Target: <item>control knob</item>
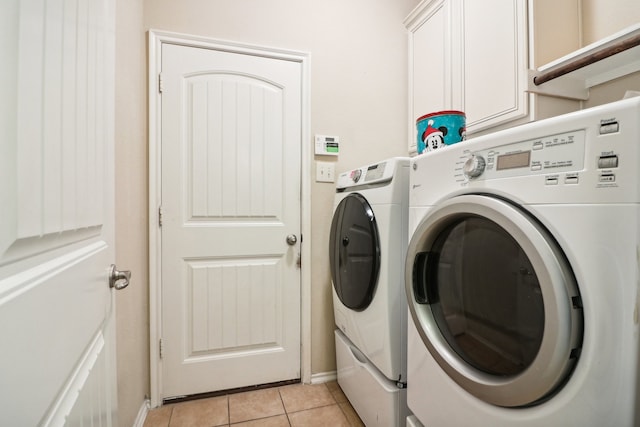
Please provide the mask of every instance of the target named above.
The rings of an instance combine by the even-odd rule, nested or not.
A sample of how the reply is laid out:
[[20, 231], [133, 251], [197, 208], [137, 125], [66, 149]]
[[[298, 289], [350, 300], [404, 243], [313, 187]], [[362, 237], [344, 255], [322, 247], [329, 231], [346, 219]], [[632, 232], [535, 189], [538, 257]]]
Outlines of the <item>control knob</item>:
[[463, 166], [463, 171], [464, 175], [468, 178], [474, 178], [480, 176], [484, 172], [486, 164], [485, 159], [481, 156], [477, 155], [473, 155], [468, 159], [467, 159]]

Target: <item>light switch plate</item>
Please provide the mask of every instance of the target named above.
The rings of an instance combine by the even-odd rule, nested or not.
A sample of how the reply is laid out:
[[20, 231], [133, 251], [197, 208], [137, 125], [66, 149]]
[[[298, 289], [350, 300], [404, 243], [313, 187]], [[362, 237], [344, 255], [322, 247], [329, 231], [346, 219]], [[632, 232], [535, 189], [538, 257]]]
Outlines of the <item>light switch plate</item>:
[[326, 182], [331, 183], [335, 182], [335, 163], [329, 162], [316, 162], [316, 182]]

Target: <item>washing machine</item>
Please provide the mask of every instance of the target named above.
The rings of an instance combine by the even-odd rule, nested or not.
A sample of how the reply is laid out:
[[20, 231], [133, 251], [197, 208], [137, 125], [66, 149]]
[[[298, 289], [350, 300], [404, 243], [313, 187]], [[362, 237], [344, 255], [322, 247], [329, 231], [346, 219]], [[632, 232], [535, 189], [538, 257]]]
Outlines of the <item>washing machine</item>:
[[639, 361], [640, 243], [640, 98], [632, 98], [483, 136], [416, 157], [411, 161], [409, 239], [404, 280], [410, 314], [408, 330], [408, 407], [425, 426], [454, 426], [529, 427], [534, 426], [627, 427], [640, 425]]
[[408, 238], [408, 190], [409, 158], [392, 158], [374, 164], [368, 165], [340, 174], [337, 180], [334, 210], [331, 227], [329, 251], [333, 293], [337, 371], [338, 382], [351, 404], [368, 427], [404, 425], [406, 417], [406, 337], [407, 315], [406, 295], [404, 291], [404, 261]]

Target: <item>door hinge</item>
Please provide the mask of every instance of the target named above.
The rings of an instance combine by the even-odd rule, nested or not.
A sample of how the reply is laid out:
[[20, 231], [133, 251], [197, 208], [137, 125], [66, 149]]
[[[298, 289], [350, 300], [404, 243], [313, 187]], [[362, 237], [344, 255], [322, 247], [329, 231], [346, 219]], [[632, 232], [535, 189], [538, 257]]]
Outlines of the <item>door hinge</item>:
[[158, 89], [159, 93], [163, 93], [163, 82], [162, 75], [163, 74], [159, 73], [158, 78]]
[[163, 351], [164, 353], [163, 344], [163, 340], [161, 339], [159, 339], [159, 358], [162, 359], [163, 357]]
[[158, 209], [158, 226], [161, 227], [162, 227], [162, 209], [161, 205]]

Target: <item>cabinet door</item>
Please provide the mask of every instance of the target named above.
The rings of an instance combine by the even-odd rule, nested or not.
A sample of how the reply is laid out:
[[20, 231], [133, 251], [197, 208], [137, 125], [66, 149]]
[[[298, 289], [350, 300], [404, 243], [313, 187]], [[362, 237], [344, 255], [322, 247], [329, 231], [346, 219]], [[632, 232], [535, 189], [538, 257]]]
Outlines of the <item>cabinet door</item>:
[[437, 1], [424, 2], [404, 21], [409, 31], [409, 133], [411, 137], [409, 145], [409, 153], [415, 153], [417, 148], [416, 121], [419, 117], [428, 113], [450, 108], [451, 102], [451, 80], [449, 76], [451, 69], [450, 42], [450, 18], [448, 2], [441, 0]]
[[[526, 0], [461, 0], [460, 8], [462, 15], [460, 31], [453, 30], [462, 37], [462, 86], [463, 108], [466, 114], [468, 132], [474, 132], [527, 115], [528, 96], [525, 91], [527, 74]], [[454, 58], [455, 65], [459, 56]]]

